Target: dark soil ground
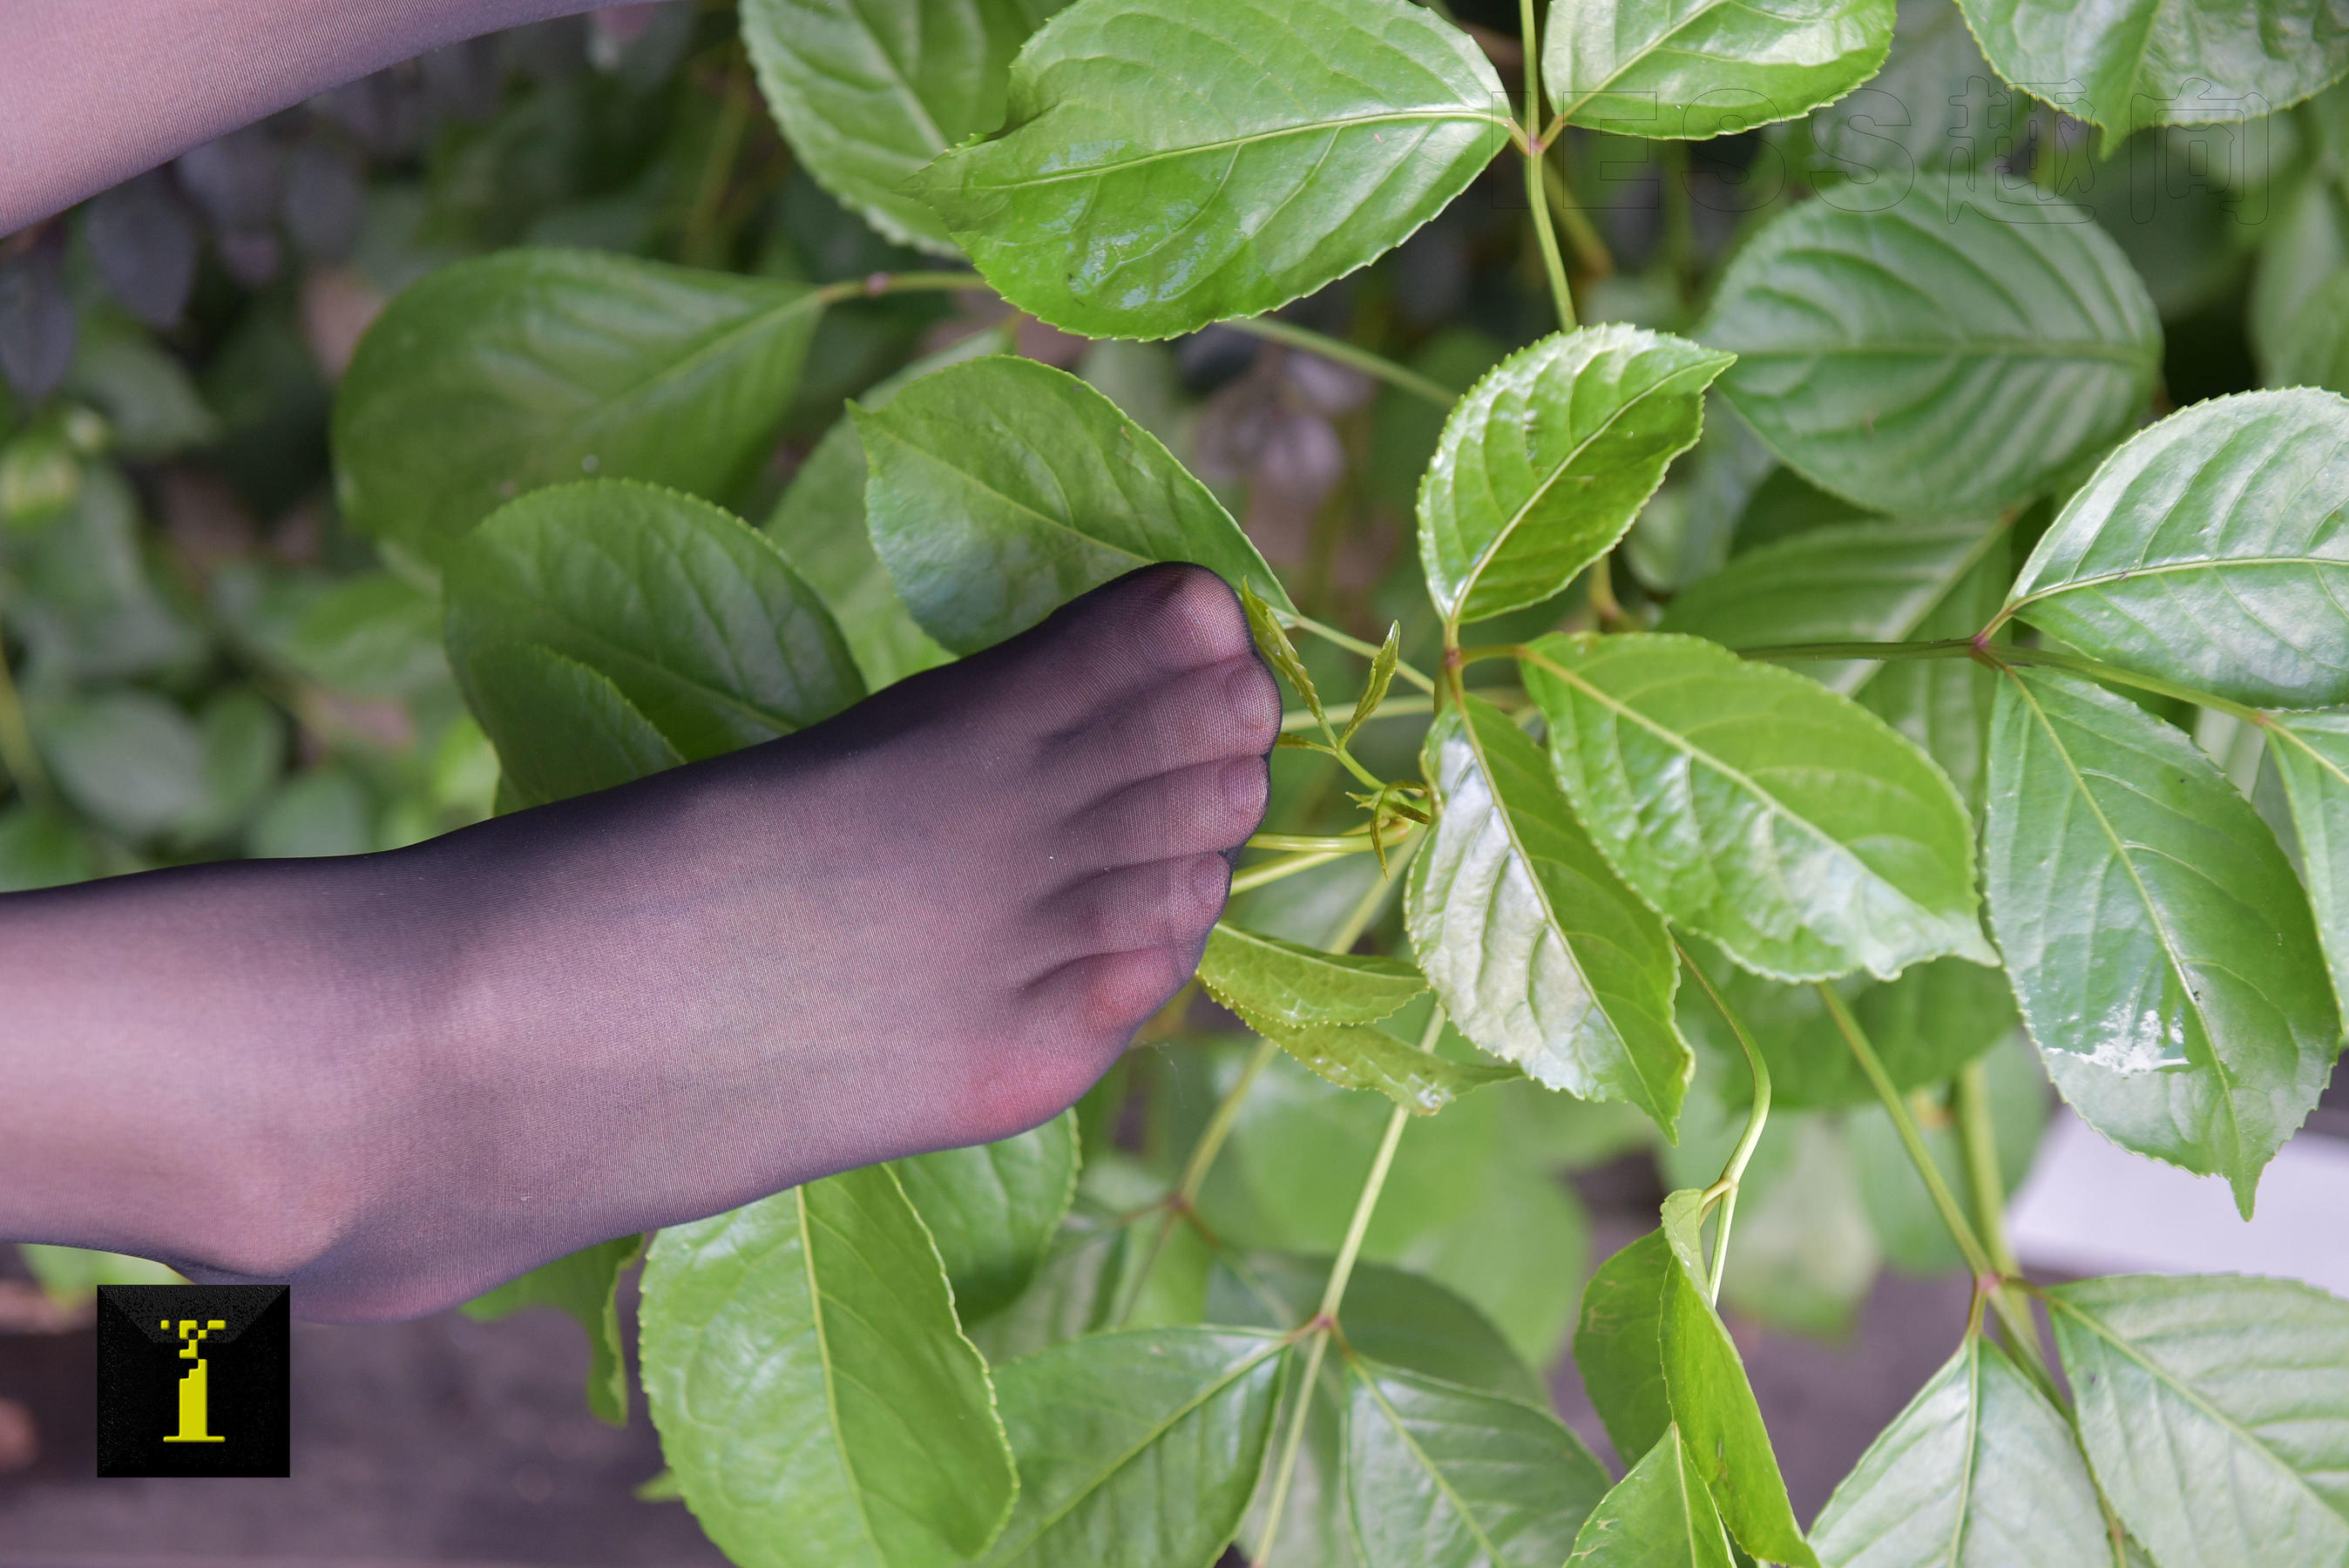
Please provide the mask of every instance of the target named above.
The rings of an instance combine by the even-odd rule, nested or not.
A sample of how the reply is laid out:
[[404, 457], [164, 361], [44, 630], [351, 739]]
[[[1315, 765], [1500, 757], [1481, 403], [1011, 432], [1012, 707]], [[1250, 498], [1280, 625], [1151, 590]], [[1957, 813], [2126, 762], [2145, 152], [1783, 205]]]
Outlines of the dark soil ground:
[[[661, 1468], [656, 1440], [640, 1408], [626, 1430], [595, 1422], [581, 1403], [585, 1345], [570, 1319], [539, 1311], [496, 1324], [475, 1324], [452, 1313], [410, 1323], [365, 1326], [294, 1326], [293, 1479], [285, 1480], [94, 1480], [94, 1336], [86, 1326], [60, 1332], [0, 1332], [0, 1401], [14, 1401], [31, 1426], [0, 1408], [0, 1568], [401, 1568], [422, 1563], [564, 1565], [568, 1568], [701, 1568], [724, 1563], [680, 1504], [637, 1502], [631, 1490]], [[1962, 1277], [1922, 1283], [1886, 1275], [1847, 1343], [1831, 1346], [1734, 1324], [1798, 1511], [1808, 1518], [1872, 1438], [1944, 1358], [1963, 1330], [1967, 1295]], [[1584, 1180], [1595, 1218], [1594, 1256], [1603, 1257], [1654, 1223], [1652, 1178], [1619, 1166]], [[1568, 1361], [1554, 1382], [1560, 1411], [1603, 1455], [1606, 1443]], [[0, 1273], [17, 1273], [13, 1249], [0, 1248]]]

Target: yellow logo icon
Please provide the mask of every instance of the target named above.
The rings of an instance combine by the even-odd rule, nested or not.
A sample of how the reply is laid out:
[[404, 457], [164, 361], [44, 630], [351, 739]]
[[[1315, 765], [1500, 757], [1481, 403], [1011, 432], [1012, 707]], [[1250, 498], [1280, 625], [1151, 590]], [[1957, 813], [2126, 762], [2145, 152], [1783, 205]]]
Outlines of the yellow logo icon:
[[[224, 1437], [208, 1433], [209, 1394], [208, 1364], [199, 1354], [202, 1342], [211, 1330], [225, 1328], [224, 1320], [180, 1320], [176, 1333], [183, 1343], [178, 1356], [194, 1364], [181, 1374], [178, 1387], [179, 1430], [161, 1439], [166, 1443], [215, 1443], [226, 1441]], [[164, 1319], [158, 1325], [168, 1332], [172, 1326], [171, 1320]]]

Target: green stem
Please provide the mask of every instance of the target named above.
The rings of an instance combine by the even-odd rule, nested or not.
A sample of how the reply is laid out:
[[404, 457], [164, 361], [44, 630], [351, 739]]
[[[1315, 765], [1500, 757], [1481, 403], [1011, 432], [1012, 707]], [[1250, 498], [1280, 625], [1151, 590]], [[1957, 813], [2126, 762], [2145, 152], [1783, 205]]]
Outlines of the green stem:
[[[1526, 160], [1526, 181], [1528, 202], [1533, 213], [1536, 235], [1561, 329], [1571, 331], [1577, 325], [1574, 304], [1554, 226], [1542, 170], [1544, 148], [1537, 141], [1528, 147]], [[1542, 123], [1537, 42], [1533, 0], [1519, 0], [1524, 58], [1525, 106], [1524, 123], [1529, 138]]]
[[[1366, 658], [1375, 659], [1379, 652], [1378, 646], [1350, 635], [1302, 614], [1280, 611], [1281, 618], [1288, 624]], [[1399, 660], [1394, 670], [1397, 675], [1423, 692], [1433, 694], [1435, 688], [1433, 680], [1407, 662]]]
[[1286, 855], [1236, 873], [1229, 883], [1229, 892], [1234, 895], [1258, 888], [1343, 858], [1350, 851], [1320, 851]]
[[[1350, 1275], [1387, 1176], [1400, 1138], [1411, 1114], [1400, 1104], [1392, 1109], [1371, 1167], [1364, 1183], [1311, 1326], [1313, 1330], [1304, 1375], [1298, 1386], [1297, 1402], [1278, 1460], [1265, 1524], [1255, 1559], [1259, 1567], [1268, 1562], [1285, 1511], [1319, 1370]], [[1426, 1045], [1431, 1045], [1443, 1024], [1441, 1008], [1432, 1013]]]
[[15, 681], [7, 665], [4, 640], [0, 640], [0, 768], [14, 780], [20, 793], [30, 803], [46, 806], [54, 799], [53, 787], [34, 742]]
[[2005, 1225], [2005, 1198], [1988, 1093], [1987, 1068], [1978, 1057], [1961, 1069], [1954, 1083], [1953, 1108], [1977, 1224], [1989, 1259], [2002, 1275], [2017, 1275], [2022, 1271], [2012, 1251]]
[[1281, 344], [1347, 366], [1449, 411], [1462, 394], [1406, 366], [1357, 346], [1271, 316], [1227, 319], [1219, 325], [1259, 338]]
[[750, 120], [751, 96], [747, 68], [739, 54], [729, 62], [726, 87], [697, 190], [683, 228], [680, 253], [689, 263], [706, 264], [713, 259], [716, 248], [711, 232]]
[[1692, 955], [1675, 940], [1675, 948], [1681, 959], [1728, 1025], [1746, 1056], [1753, 1080], [1753, 1094], [1748, 1123], [1722, 1173], [1707, 1191], [1720, 1195], [1714, 1248], [1708, 1285], [1712, 1300], [1716, 1305], [1724, 1272], [1739, 1184], [1764, 1132], [1772, 1101], [1772, 1083], [1764, 1057], [1749, 1030]]
[[1814, 986], [1894, 1123], [1901, 1141], [1940, 1214], [1975, 1278], [1977, 1290], [1987, 1294], [1992, 1309], [1997, 1312], [2010, 1346], [2052, 1402], [2062, 1405], [2040, 1344], [2036, 1323], [2009, 1287], [2008, 1274], [1996, 1265], [1956, 1202], [1923, 1140], [1905, 1098], [1897, 1090], [1855, 1016], [1833, 985], [1821, 982]]
[[1565, 228], [1567, 243], [1574, 252], [1578, 268], [1588, 277], [1605, 277], [1616, 271], [1612, 253], [1574, 194], [1570, 181], [1562, 168], [1562, 152], [1554, 158], [1548, 154], [1565, 146], [1556, 128], [1544, 133], [1545, 154], [1543, 173], [1558, 222]]
[[1334, 854], [1373, 852], [1374, 846], [1372, 837], [1365, 831], [1349, 834], [1325, 836], [1264, 833], [1255, 834], [1245, 842], [1247, 849]]

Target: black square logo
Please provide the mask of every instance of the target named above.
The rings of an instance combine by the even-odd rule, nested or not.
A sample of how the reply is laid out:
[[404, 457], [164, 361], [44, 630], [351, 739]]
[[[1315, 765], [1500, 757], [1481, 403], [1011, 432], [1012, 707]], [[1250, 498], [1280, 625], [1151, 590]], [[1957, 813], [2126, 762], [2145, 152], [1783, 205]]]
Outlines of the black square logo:
[[285, 1477], [289, 1474], [290, 1315], [287, 1286], [280, 1285], [100, 1285], [98, 1290], [97, 1474], [101, 1477]]

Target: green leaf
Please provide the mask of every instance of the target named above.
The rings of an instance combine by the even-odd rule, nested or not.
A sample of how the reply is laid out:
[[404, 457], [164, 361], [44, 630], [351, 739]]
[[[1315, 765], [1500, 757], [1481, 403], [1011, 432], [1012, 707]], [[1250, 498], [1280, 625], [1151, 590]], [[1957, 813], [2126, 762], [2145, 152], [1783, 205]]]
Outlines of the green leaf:
[[618, 786], [678, 766], [686, 759], [606, 676], [573, 658], [533, 645], [491, 645], [464, 660], [463, 677], [471, 708], [501, 755], [500, 790], [508, 810], [544, 804]]
[[[2292, 315], [2288, 325], [2277, 333], [2273, 365], [2267, 379], [2274, 386], [2320, 387], [2337, 393], [2349, 387], [2349, 273], [2335, 271]], [[2336, 201], [2340, 199], [2327, 191], [2323, 199]]]
[[2304, 895], [2270, 830], [2190, 738], [2127, 701], [2074, 676], [2035, 668], [2006, 671], [1993, 717], [1983, 858], [1991, 915], [2025, 1021], [2058, 1088], [2108, 1140], [2200, 1173], [2225, 1173], [2247, 1217], [2260, 1171], [2313, 1105], [2341, 1047], [2340, 1022]]
[[1470, 696], [1440, 716], [1428, 733], [1423, 767], [1443, 808], [1433, 836], [1410, 870], [1406, 920], [1419, 964], [1461, 1031], [1485, 1049], [1521, 1067], [1540, 1082], [1586, 1099], [1621, 1099], [1639, 1106], [1669, 1132], [1676, 1119], [1692, 1060], [1671, 1017], [1678, 968], [1663, 925], [1622, 886], [1585, 835], [1545, 769], [1537, 747], [1492, 705]]
[[1578, 1439], [1546, 1411], [1350, 1355], [1346, 1363], [1346, 1481], [1353, 1522], [1369, 1568], [1556, 1568], [1573, 1543], [1576, 1532], [1609, 1487], [1608, 1474]]
[[1813, 1531], [1815, 1547], [1827, 1568], [1985, 1568], [2025, 1562], [2036, 1568], [2113, 1568], [2112, 1546], [2104, 1531], [2097, 1492], [2065, 1419], [1998, 1348], [1975, 1333], [1878, 1438], [1830, 1499]]
[[1785, 669], [1745, 662], [1716, 645], [1683, 635], [1544, 636], [1522, 664], [1528, 687], [1550, 722], [1550, 753], [1562, 786], [1602, 851], [1637, 892], [1669, 919], [1707, 935], [1745, 967], [1782, 979], [1822, 979], [1861, 967], [1888, 980], [1909, 965], [1944, 954], [1995, 962], [1977, 926], [1971, 821], [1946, 777], [1912, 743], [1851, 701]]
[[1161, 561], [1191, 561], [1256, 590], [1281, 611], [1292, 610], [1285, 591], [1222, 505], [1149, 434], [1075, 377], [1028, 360], [990, 356], [939, 371], [906, 386], [884, 409], [853, 411], [871, 470], [866, 500], [874, 545], [909, 610], [930, 635], [957, 653], [975, 652], [1033, 625], [1065, 601], [1140, 566]]
[[[1995, 616], [2011, 574], [2010, 525], [2002, 520], [1833, 523], [1746, 552], [1673, 600], [1657, 629], [1692, 634], [1740, 649], [1805, 643], [1922, 641], [1971, 635]], [[1994, 689], [1990, 671], [1969, 658], [1894, 661], [1803, 661], [1788, 666], [1859, 701], [1931, 755], [1969, 800], [1979, 789], [1982, 745]]]
[[2326, 957], [2336, 1001], [2349, 996], [2349, 713], [2271, 713], [2263, 719], [2268, 737], [2268, 753], [2283, 785], [2303, 867], [2303, 880], [2314, 916], [2318, 938]]
[[933, 158], [976, 132], [991, 131], [1002, 121], [1009, 68], [1013, 54], [1055, 6], [1055, 0], [920, 0], [911, 6], [863, 0], [747, 0], [740, 9], [740, 28], [765, 98], [802, 164], [820, 184], [893, 241], [954, 254], [936, 213], [902, 189]]
[[1316, 686], [1295, 645], [1270, 606], [1244, 581], [1238, 589], [1253, 642], [1267, 663], [1287, 679], [1316, 720], [1326, 724], [1326, 714]]
[[619, 1275], [642, 1254], [646, 1238], [635, 1234], [602, 1243], [554, 1260], [462, 1305], [464, 1315], [478, 1321], [492, 1321], [530, 1307], [554, 1307], [574, 1318], [586, 1336], [591, 1354], [585, 1392], [590, 1412], [609, 1424], [624, 1427], [628, 1418], [628, 1382], [624, 1340], [615, 1296]]
[[[575, 662], [606, 678], [681, 758], [694, 761], [814, 724], [864, 696], [863, 683], [827, 610], [767, 540], [715, 505], [649, 486], [605, 480], [548, 490], [510, 504], [463, 541], [446, 566], [447, 643], [460, 684], [481, 710], [479, 665], [493, 649], [533, 645]], [[483, 713], [483, 727], [511, 765], [521, 753]]]
[[1210, 933], [1199, 969], [1199, 978], [1216, 998], [1259, 1031], [1315, 1026], [1370, 1024], [1389, 1016], [1427, 989], [1426, 980], [1408, 962], [1379, 956], [1335, 954], [1219, 923]]
[[364, 336], [336, 398], [333, 437], [339, 507], [352, 526], [436, 564], [468, 530], [503, 501], [541, 486], [588, 475], [646, 480], [714, 498], [727, 497], [767, 453], [766, 440], [788, 403], [823, 300], [801, 284], [684, 269], [602, 252], [515, 248], [440, 267], [398, 295]]
[[13, 892], [68, 884], [92, 879], [99, 873], [95, 846], [69, 816], [55, 809], [36, 807], [19, 800], [0, 810], [0, 892]]
[[64, 797], [100, 825], [134, 839], [155, 838], [199, 817], [206, 808], [204, 739], [197, 725], [173, 703], [142, 689], [120, 688], [84, 697], [28, 703], [27, 717], [43, 758]]
[[2144, 430], [2107, 459], [2044, 536], [2012, 587], [2007, 610], [2085, 654], [2251, 704], [2316, 707], [2349, 700], [2349, 463], [2340, 454], [2349, 439], [2349, 398], [2298, 387], [2203, 401]]
[[1667, 1238], [1660, 1229], [1641, 1236], [1613, 1254], [1595, 1271], [1585, 1288], [1572, 1350], [1587, 1392], [1619, 1458], [1647, 1452], [1672, 1424], [1662, 1376], [1661, 1328], [1664, 1274], [1674, 1264]]
[[749, 1206], [658, 1233], [645, 1272], [640, 1344], [643, 1382], [666, 1456], [698, 1521], [728, 1556], [745, 1568], [875, 1568], [957, 1563], [983, 1551], [996, 1535], [1019, 1487], [983, 1361], [958, 1329], [936, 1250], [891, 1171], [876, 1165], [792, 1189]]
[[2067, 85], [2077, 98], [2066, 96], [2063, 106], [2070, 114], [2123, 134], [2145, 125], [2213, 123], [2268, 114], [2309, 98], [2349, 71], [2349, 28], [2332, 10], [2298, 0], [2135, 0], [2083, 13], [2053, 15], [2032, 0], [1959, 0], [1969, 25], [1991, 66], [2007, 82]]
[[1424, 1050], [1375, 1026], [1314, 1025], [1262, 1031], [1292, 1057], [1321, 1077], [1344, 1088], [1375, 1091], [1419, 1115], [1431, 1115], [1470, 1091], [1525, 1076], [1516, 1066], [1454, 1061]]
[[1371, 667], [1353, 711], [1340, 733], [1339, 743], [1343, 746], [1349, 743], [1362, 725], [1376, 713], [1385, 698], [1400, 659], [1401, 624], [1391, 623], [1390, 630], [1373, 657]]
[[1955, 165], [1971, 168], [1994, 156], [1998, 131], [2013, 132], [2012, 121], [2026, 116], [2033, 105], [1996, 84], [1958, 8], [1943, 0], [1900, 0], [1885, 66], [1860, 90], [1813, 114], [1808, 129], [1813, 146], [1825, 158], [1812, 166], [1821, 172], [1874, 171], [1884, 183], [1881, 197], [1870, 192], [1863, 201], [1899, 201], [1909, 193], [1907, 177]]
[[1795, 116], [1841, 97], [1878, 73], [1891, 45], [1895, 18], [1892, 0], [1675, 0], [1667, 5], [1634, 0], [1603, 0], [1553, 8], [1542, 51], [1542, 86], [1568, 122], [1628, 136], [1702, 139]]
[[[912, 674], [949, 662], [953, 656], [921, 630], [899, 596], [874, 546], [865, 511], [867, 461], [854, 419], [843, 413], [810, 454], [762, 527], [795, 571], [821, 595], [831, 609], [870, 689], [879, 689]], [[857, 402], [868, 410], [885, 407], [902, 387], [922, 376], [1009, 346], [1009, 334], [994, 329], [978, 333], [907, 366], [860, 394]]]
[[277, 649], [303, 676], [336, 691], [368, 698], [404, 697], [450, 675], [441, 643], [441, 611], [434, 597], [389, 572], [376, 572], [346, 578], [307, 603]]
[[53, 1303], [76, 1311], [93, 1297], [96, 1287], [102, 1284], [175, 1284], [185, 1283], [182, 1276], [163, 1264], [126, 1254], [41, 1243], [20, 1243], [16, 1247], [29, 1272]]
[[907, 189], [930, 203], [991, 284], [1019, 307], [1064, 330], [1099, 337], [1164, 337], [1271, 309], [1359, 268], [1402, 240], [1463, 191], [1501, 148], [1507, 120], [1503, 86], [1472, 39], [1431, 13], [1397, 0], [1078, 0], [1035, 34], [1012, 64], [1006, 127], [996, 136], [956, 148], [916, 177]]
[[1448, 625], [1480, 620], [1548, 600], [1619, 541], [1661, 483], [1670, 460], [1696, 443], [1702, 426], [1703, 391], [1731, 364], [1731, 357], [1670, 335], [1609, 325], [1554, 335], [1505, 359], [1454, 407], [1419, 493], [1419, 549], [1431, 596]]
[[1067, 1212], [1077, 1185], [1079, 1153], [1074, 1115], [1066, 1111], [1040, 1127], [994, 1143], [942, 1150], [896, 1161], [891, 1167], [939, 1250], [962, 1322], [975, 1323], [1002, 1309], [1028, 1287]]
[[1721, 1518], [1677, 1428], [1668, 1427], [1644, 1456], [1601, 1500], [1577, 1536], [1567, 1568], [1732, 1568], [1731, 1548]]
[[[1340, 1314], [1347, 1344], [1364, 1357], [1446, 1383], [1493, 1394], [1545, 1410], [1549, 1398], [1541, 1381], [1482, 1311], [1453, 1290], [1419, 1274], [1374, 1263], [1358, 1263], [1350, 1278]], [[1207, 1311], [1211, 1322], [1287, 1331], [1301, 1328], [1314, 1316], [1324, 1292], [1331, 1258], [1264, 1252], [1219, 1257], [1210, 1279]]]
[[1698, 336], [1739, 356], [1721, 383], [1728, 399], [1781, 459], [1822, 487], [1879, 511], [1928, 517], [1990, 513], [2047, 490], [2066, 469], [2126, 433], [2148, 397], [2163, 346], [2153, 304], [2111, 239], [2053, 202], [2050, 222], [2008, 224], [1968, 204], [1946, 219], [1937, 204], [1915, 200], [1875, 212], [1845, 211], [1826, 201], [1800, 204], [1757, 233], [1729, 267]]
[[999, 1373], [1000, 1401], [1022, 1480], [1019, 1502], [988, 1562], [1050, 1568], [1205, 1568], [1228, 1542], [1257, 1484], [1287, 1353], [1282, 1337], [1240, 1330], [1171, 1327], [1092, 1336], [1061, 1345], [1003, 1367]]
[[2160, 1563], [2257, 1563], [2261, 1568], [2315, 1568], [2349, 1556], [2349, 1305], [2298, 1282], [2234, 1275], [2093, 1279], [2050, 1289], [2046, 1296], [2064, 1370], [2075, 1392], [2078, 1429], [2097, 1480], [2129, 1531]]

